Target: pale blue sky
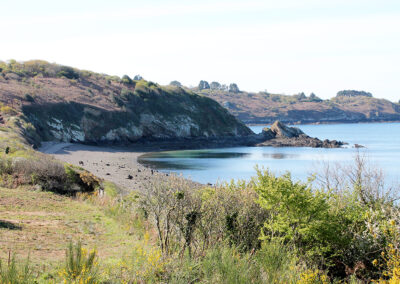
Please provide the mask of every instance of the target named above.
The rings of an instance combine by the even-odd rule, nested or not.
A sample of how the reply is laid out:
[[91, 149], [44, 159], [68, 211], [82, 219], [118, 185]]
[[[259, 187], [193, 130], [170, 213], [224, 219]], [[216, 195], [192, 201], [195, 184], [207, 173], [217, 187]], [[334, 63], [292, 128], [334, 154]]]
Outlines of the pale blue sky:
[[378, 0], [289, 0], [207, 1], [171, 0], [126, 1], [122, 0], [106, 1], [54, 1], [34, 1], [0, 0], [1, 22], [0, 60], [14, 59], [19, 60], [40, 59], [109, 74], [134, 76], [139, 73], [146, 79], [165, 84], [177, 79], [186, 85], [197, 85], [199, 80], [217, 81], [228, 84], [235, 81], [241, 89], [252, 91], [266, 90], [272, 92], [291, 94], [303, 91], [307, 93], [314, 92], [322, 98], [332, 97], [340, 89], [356, 89], [370, 91], [377, 97], [382, 97], [395, 101], [400, 100], [400, 1]]

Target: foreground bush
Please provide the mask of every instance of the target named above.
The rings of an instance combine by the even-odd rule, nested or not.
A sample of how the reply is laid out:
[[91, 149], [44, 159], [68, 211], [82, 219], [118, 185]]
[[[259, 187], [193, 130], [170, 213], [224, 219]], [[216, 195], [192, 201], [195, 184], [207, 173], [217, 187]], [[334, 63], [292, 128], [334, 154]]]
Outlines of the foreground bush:
[[9, 255], [9, 259], [8, 259], [7, 263], [3, 263], [0, 258], [0, 283], [23, 284], [34, 283], [34, 276], [30, 267], [29, 258], [26, 260], [25, 264], [19, 265], [16, 260], [14, 255], [12, 256]]
[[98, 272], [97, 252], [93, 250], [89, 252], [86, 249], [82, 248], [81, 241], [74, 245], [71, 242], [68, 247], [66, 254], [66, 259], [64, 268], [59, 272], [60, 277], [63, 279], [64, 283], [88, 283], [86, 284], [98, 283], [98, 278], [99, 270]]

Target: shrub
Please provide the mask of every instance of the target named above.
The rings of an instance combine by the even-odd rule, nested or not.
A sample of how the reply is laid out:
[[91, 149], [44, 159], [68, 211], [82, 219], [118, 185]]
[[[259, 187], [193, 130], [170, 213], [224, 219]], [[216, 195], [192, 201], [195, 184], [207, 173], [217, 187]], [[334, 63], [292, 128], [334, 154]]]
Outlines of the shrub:
[[127, 75], [124, 75], [121, 80], [121, 82], [127, 85], [134, 85], [134, 81]]
[[[256, 201], [258, 197], [251, 184], [240, 182], [225, 184], [211, 188], [206, 188], [201, 190], [202, 200], [201, 220], [198, 227], [199, 236], [205, 247], [214, 245], [222, 240], [227, 239], [233, 245], [238, 247], [243, 251], [255, 249], [259, 248], [260, 244], [259, 236], [263, 225], [268, 215], [266, 210], [260, 207]], [[213, 223], [208, 221], [213, 219]]]
[[74, 69], [74, 68], [66, 66], [62, 66], [61, 65], [60, 70], [57, 74], [58, 77], [64, 77], [70, 79], [79, 79], [79, 72]]
[[22, 179], [21, 183], [30, 184], [37, 184], [41, 186], [43, 190], [56, 192], [59, 193], [64, 193], [69, 190], [66, 188], [67, 180], [68, 182], [64, 167], [61, 163], [54, 160], [45, 156], [40, 159], [19, 159], [15, 161], [14, 165], [13, 174], [18, 176]]
[[3, 264], [0, 258], [0, 282], [2, 283], [23, 284], [34, 283], [33, 274], [30, 264], [29, 257], [26, 261], [24, 265], [19, 266], [17, 263], [14, 255], [12, 256], [9, 254], [8, 264]]
[[25, 184], [40, 185], [42, 190], [49, 191], [61, 194], [74, 195], [78, 192], [92, 192], [100, 187], [100, 180], [92, 174], [85, 171], [79, 171], [68, 165], [64, 167], [62, 163], [57, 161], [46, 155], [41, 155], [41, 158], [32, 158], [24, 159], [20, 158], [11, 163], [11, 168], [4, 167], [6, 168], [10, 174], [14, 176], [14, 182], [18, 182], [14, 186]]
[[206, 283], [241, 283], [245, 284], [250, 283], [263, 283], [263, 282], [260, 276], [259, 270], [253, 258], [247, 254], [241, 254], [233, 248], [221, 247], [216, 247], [216, 248], [209, 250], [204, 258], [201, 262], [201, 268], [202, 280]]
[[260, 250], [256, 254], [257, 262], [263, 272], [264, 278], [265, 283], [295, 283], [298, 278], [300, 271], [304, 268], [297, 264], [299, 260], [296, 254], [296, 250], [291, 246], [283, 244], [277, 240], [273, 240], [271, 241], [264, 241]]
[[270, 217], [265, 221], [262, 237], [265, 240], [277, 239], [285, 243], [293, 244], [301, 253], [315, 261], [320, 261], [325, 262], [334, 252], [334, 248], [340, 248], [348, 242], [342, 232], [342, 228], [338, 220], [337, 216], [330, 211], [329, 199], [329, 195], [321, 191], [311, 188], [310, 183], [293, 182], [289, 173], [280, 177], [275, 177], [269, 170], [262, 172], [257, 168], [257, 178], [255, 181], [255, 188], [259, 196], [259, 202], [262, 207], [269, 211]]
[[25, 94], [24, 96], [24, 100], [28, 102], [34, 102], [35, 101], [33, 97], [29, 94]]
[[146, 214], [154, 225], [157, 231], [159, 243], [161, 250], [164, 254], [171, 254], [171, 243], [181, 244], [181, 252], [188, 248], [190, 254], [194, 231], [197, 224], [197, 219], [200, 208], [200, 202], [195, 193], [195, 189], [191, 188], [191, 184], [183, 178], [173, 177], [167, 181], [159, 182], [156, 181], [151, 183], [146, 191], [142, 196], [140, 202], [141, 206]]
[[0, 108], [0, 112], [6, 115], [10, 115], [10, 116], [18, 114], [17, 113], [17, 111], [9, 106], [1, 106]]
[[296, 283], [299, 284], [326, 284], [330, 283], [329, 277], [326, 274], [326, 273], [317, 269], [310, 269], [305, 272], [301, 273], [300, 278], [300, 280]]
[[[13, 172], [13, 168], [12, 161], [11, 159], [6, 157], [0, 156], [0, 175], [9, 175]], [[9, 150], [8, 151], [9, 153]]]
[[86, 249], [82, 248], [81, 242], [79, 242], [74, 246], [71, 241], [66, 251], [66, 259], [64, 267], [59, 273], [60, 277], [63, 279], [64, 283], [97, 283], [98, 279], [98, 269], [97, 254], [95, 250], [88, 252]]

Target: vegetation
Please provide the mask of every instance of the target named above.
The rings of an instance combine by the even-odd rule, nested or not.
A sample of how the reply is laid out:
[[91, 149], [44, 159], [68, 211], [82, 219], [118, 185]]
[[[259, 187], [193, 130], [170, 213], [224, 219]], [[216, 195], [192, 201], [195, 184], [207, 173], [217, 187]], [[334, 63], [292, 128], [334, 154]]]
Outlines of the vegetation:
[[363, 91], [349, 90], [342, 90], [344, 91], [340, 91], [337, 93], [337, 97], [343, 96], [348, 97], [364, 96], [365, 97], [372, 97], [372, 94], [368, 92]]
[[[93, 209], [119, 227], [109, 238], [126, 238], [129, 248], [123, 245], [125, 253], [117, 255], [117, 249], [109, 248], [104, 257], [104, 243], [94, 251], [88, 252], [78, 240], [76, 245], [70, 243], [66, 252], [66, 260], [58, 259], [58, 265], [49, 265], [44, 272], [37, 264], [38, 256], [35, 252], [27, 267], [29, 277], [72, 283], [132, 283], [141, 282], [186, 283], [191, 282], [218, 283], [335, 283], [339, 281], [351, 283], [376, 281], [384, 283], [397, 283], [400, 257], [399, 210], [394, 194], [385, 194], [375, 185], [384, 183], [378, 171], [371, 169], [359, 155], [353, 168], [336, 168], [332, 172], [328, 170], [306, 183], [294, 182], [289, 175], [276, 176], [267, 170], [258, 170], [254, 180], [193, 189], [190, 183], [175, 176], [163, 183], [154, 181], [143, 194], [134, 193], [123, 197], [118, 194], [113, 186], [107, 185], [106, 197], [91, 194], [80, 195], [71, 209], [85, 208], [87, 216]], [[27, 194], [25, 189], [2, 189], [0, 193], [1, 199]], [[24, 275], [22, 267], [11, 273], [15, 268], [2, 268], [2, 275]], [[2, 224], [1, 232], [8, 234], [16, 230]], [[97, 232], [91, 239], [92, 246], [102, 238]], [[41, 193], [30, 192], [27, 200]], [[4, 224], [9, 217], [0, 214]], [[337, 179], [333, 172], [340, 174], [341, 179]], [[26, 224], [17, 230], [27, 230]], [[62, 239], [57, 245], [62, 247]]]

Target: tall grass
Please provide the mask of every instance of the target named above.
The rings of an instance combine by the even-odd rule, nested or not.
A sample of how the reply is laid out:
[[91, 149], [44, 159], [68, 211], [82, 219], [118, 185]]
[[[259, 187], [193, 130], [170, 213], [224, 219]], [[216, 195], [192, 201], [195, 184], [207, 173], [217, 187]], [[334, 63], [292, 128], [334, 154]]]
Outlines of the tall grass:
[[25, 263], [21, 265], [18, 264], [16, 260], [15, 255], [11, 255], [9, 252], [9, 257], [7, 263], [3, 263], [0, 258], [0, 283], [23, 284], [34, 283], [34, 278], [32, 270], [30, 266], [29, 256]]
[[93, 250], [89, 252], [83, 248], [81, 242], [74, 245], [71, 241], [66, 252], [66, 259], [64, 268], [59, 272], [60, 277], [62, 277], [65, 283], [86, 283], [84, 284], [98, 283], [98, 271], [97, 252]]

